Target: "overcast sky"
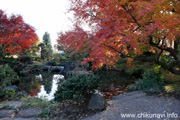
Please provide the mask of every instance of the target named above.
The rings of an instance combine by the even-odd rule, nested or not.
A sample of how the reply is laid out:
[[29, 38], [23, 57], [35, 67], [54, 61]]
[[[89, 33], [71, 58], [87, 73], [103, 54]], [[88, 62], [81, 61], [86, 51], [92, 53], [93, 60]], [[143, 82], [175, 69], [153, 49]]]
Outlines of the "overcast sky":
[[40, 41], [42, 41], [42, 38], [45, 32], [47, 31], [50, 35], [52, 44], [55, 44], [57, 39], [57, 33], [61, 31], [65, 31], [71, 28], [72, 24], [71, 21], [68, 20], [68, 16], [69, 17], [73, 18], [71, 14], [65, 14], [65, 13], [69, 6], [68, 1], [69, 0], [0, 0], [0, 9], [4, 11], [9, 15], [14, 14], [19, 14], [23, 17], [24, 21], [32, 26], [36, 29], [36, 32], [39, 37]]

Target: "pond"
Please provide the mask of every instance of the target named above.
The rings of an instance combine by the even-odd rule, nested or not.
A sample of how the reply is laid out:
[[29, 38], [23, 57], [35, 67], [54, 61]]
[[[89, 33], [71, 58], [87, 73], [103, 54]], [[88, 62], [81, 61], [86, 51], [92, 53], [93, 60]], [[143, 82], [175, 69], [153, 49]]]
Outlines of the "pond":
[[58, 87], [58, 83], [59, 84], [64, 81], [64, 76], [59, 74], [56, 74], [45, 72], [38, 74], [30, 74], [27, 76], [20, 77], [21, 80], [20, 87], [22, 89], [29, 93], [30, 96], [32, 96], [45, 99], [50, 100], [52, 100], [54, 98], [54, 94], [56, 91]]
[[[30, 96], [32, 96], [44, 99], [51, 100], [54, 98], [54, 94], [57, 90], [59, 84], [63, 84], [62, 83], [65, 79], [63, 75], [59, 74], [50, 73], [46, 72], [41, 72], [43, 73], [35, 74], [30, 74], [27, 76], [25, 76], [21, 77], [20, 89], [21, 87], [23, 91], [24, 90], [29, 93]], [[104, 70], [106, 71], [99, 71], [94, 74], [98, 74], [96, 75], [100, 76], [101, 80], [99, 88], [99, 89], [106, 97], [106, 92], [108, 95], [110, 91], [111, 93], [112, 91], [113, 95], [122, 94], [127, 91], [126, 90], [127, 85], [132, 84], [134, 80], [135, 79], [131, 77], [133, 76], [129, 76], [126, 74], [122, 73], [118, 71], [110, 71]], [[116, 90], [118, 91], [115, 91]]]

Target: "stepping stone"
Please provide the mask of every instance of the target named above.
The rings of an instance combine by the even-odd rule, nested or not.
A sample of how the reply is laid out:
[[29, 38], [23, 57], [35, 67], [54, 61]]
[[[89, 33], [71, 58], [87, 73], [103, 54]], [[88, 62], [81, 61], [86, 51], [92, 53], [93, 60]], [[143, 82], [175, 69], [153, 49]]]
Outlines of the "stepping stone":
[[37, 117], [37, 114], [41, 112], [43, 110], [40, 108], [30, 108], [28, 109], [20, 110], [19, 113], [14, 117], [17, 118], [28, 118]]
[[42, 120], [38, 118], [4, 118], [6, 119], [2, 119], [5, 120]]
[[10, 101], [4, 104], [7, 105], [11, 107], [17, 108], [21, 107], [23, 103], [20, 101]]
[[14, 117], [16, 113], [16, 110], [0, 110], [0, 119], [3, 118], [10, 117]]

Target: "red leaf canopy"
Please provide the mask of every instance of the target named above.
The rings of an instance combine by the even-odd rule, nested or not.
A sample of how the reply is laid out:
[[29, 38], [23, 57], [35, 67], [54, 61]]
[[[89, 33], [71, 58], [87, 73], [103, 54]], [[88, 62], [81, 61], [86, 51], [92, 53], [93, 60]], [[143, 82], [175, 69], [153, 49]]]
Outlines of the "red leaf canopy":
[[[176, 39], [176, 35], [180, 35], [180, 0], [70, 0], [72, 4], [70, 10], [74, 12], [75, 20], [74, 29], [64, 33], [60, 33], [59, 36], [58, 43], [65, 46], [68, 49], [74, 50], [74, 52], [88, 52], [89, 54], [88, 58], [84, 59], [84, 62], [92, 62], [94, 68], [98, 68], [105, 64], [112, 67], [119, 57], [121, 55], [127, 56], [132, 55], [138, 55], [144, 52], [148, 49], [153, 51], [154, 47], [164, 49], [168, 47], [173, 48], [173, 44]], [[85, 22], [87, 23], [92, 30], [88, 32], [81, 28]], [[163, 48], [157, 45], [163, 45]], [[149, 41], [151, 35], [152, 40]], [[153, 42], [153, 46], [149, 45]]]
[[6, 53], [15, 54], [20, 54], [22, 53], [24, 49], [29, 49], [30, 45], [36, 41], [38, 40], [37, 36], [33, 27], [29, 25], [24, 22], [22, 17], [19, 15], [13, 15], [9, 17], [3, 12], [5, 11], [0, 10], [0, 50], [2, 54], [8, 54]]

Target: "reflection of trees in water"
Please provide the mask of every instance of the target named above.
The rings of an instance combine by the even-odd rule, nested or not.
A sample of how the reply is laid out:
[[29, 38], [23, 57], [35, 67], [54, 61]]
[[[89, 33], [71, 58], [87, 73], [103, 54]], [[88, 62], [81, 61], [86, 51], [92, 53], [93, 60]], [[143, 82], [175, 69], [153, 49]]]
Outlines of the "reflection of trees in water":
[[37, 79], [36, 78], [37, 75], [33, 74], [29, 74], [28, 76], [24, 76], [20, 77], [21, 81], [20, 87], [24, 90], [28, 92], [29, 94], [30, 92], [31, 91], [39, 88], [37, 87], [40, 86], [40, 81]]
[[42, 75], [42, 80], [43, 78], [42, 85], [44, 85], [44, 88], [48, 95], [51, 91], [52, 85], [53, 75], [55, 74], [45, 73], [40, 74]]
[[95, 72], [95, 75], [96, 73], [99, 77], [100, 75], [101, 80], [100, 89], [109, 88], [113, 87], [114, 88], [118, 88], [120, 85], [123, 89], [124, 88], [129, 84], [133, 82], [132, 80], [134, 79], [133, 76], [131, 76], [126, 73], [116, 70], [110, 70], [102, 69], [100, 70]]

